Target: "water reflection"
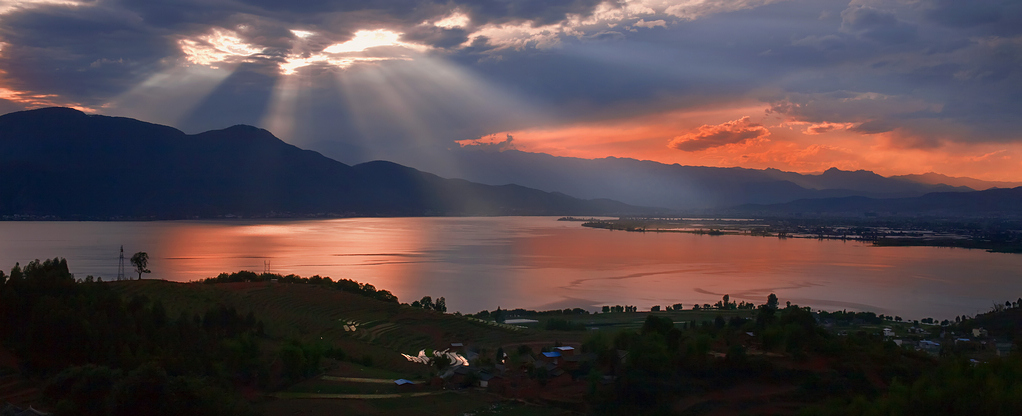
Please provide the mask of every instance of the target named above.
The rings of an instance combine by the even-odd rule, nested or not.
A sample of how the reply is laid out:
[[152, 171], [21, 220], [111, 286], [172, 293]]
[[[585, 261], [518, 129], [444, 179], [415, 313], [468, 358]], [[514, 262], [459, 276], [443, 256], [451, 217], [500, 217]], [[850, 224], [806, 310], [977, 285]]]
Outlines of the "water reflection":
[[262, 271], [268, 262], [271, 272], [348, 278], [374, 284], [409, 302], [425, 295], [446, 297], [450, 309], [469, 313], [498, 306], [535, 308], [594, 307], [605, 304], [633, 304], [644, 310], [652, 305], [714, 303], [725, 293], [734, 300], [760, 303], [773, 291], [784, 301], [830, 309], [866, 309], [914, 318], [951, 316], [988, 310], [993, 303], [1022, 295], [1022, 256], [972, 250], [922, 247], [873, 247], [856, 242], [680, 234], [633, 233], [582, 228], [578, 223], [531, 217], [493, 218], [372, 218], [304, 221], [146, 222], [93, 223], [89, 222], [0, 222], [0, 267], [7, 269], [16, 261], [59, 256], [66, 257], [79, 278], [89, 274], [109, 279], [116, 276], [118, 246], [124, 244], [126, 252], [149, 251], [153, 277], [185, 282], [236, 270]]

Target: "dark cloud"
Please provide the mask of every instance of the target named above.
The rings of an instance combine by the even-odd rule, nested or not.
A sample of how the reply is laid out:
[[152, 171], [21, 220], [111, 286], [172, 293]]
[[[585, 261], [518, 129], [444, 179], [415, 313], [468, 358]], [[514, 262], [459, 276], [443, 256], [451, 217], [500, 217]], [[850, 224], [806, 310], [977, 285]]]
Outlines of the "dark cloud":
[[468, 41], [468, 33], [465, 29], [459, 28], [440, 28], [435, 26], [421, 25], [415, 27], [404, 33], [401, 40], [428, 45], [433, 47], [447, 49], [456, 47]]
[[54, 6], [14, 12], [3, 16], [0, 26], [0, 39], [4, 44], [0, 57], [0, 69], [4, 70], [7, 85], [12, 89], [43, 94], [57, 94], [67, 100], [91, 104], [99, 103], [113, 91], [122, 90], [140, 81], [147, 74], [161, 67], [165, 58], [180, 54], [173, 42], [162, 33], [147, 26], [122, 10], [93, 7]]
[[474, 23], [478, 24], [494, 22], [499, 23], [524, 20], [531, 21], [538, 25], [545, 25], [559, 22], [567, 18], [569, 14], [588, 16], [603, 0], [528, 0], [508, 1], [477, 0], [473, 1], [461, 1], [455, 2], [471, 14]]
[[[319, 0], [299, 2], [260, 0], [106, 0], [83, 6], [41, 5], [0, 16], [0, 68], [5, 88], [36, 96], [52, 93], [54, 102], [99, 106], [169, 71], [189, 64], [179, 42], [186, 40], [216, 50], [204, 37], [221, 30], [255, 51], [206, 65], [236, 72], [194, 98], [178, 125], [190, 131], [242, 123], [258, 124], [274, 112], [275, 88], [286, 84], [279, 65], [293, 58], [311, 59], [328, 47], [351, 39], [358, 30], [386, 29], [403, 34], [399, 40], [435, 48], [425, 52], [381, 48], [349, 56], [395, 59], [369, 62], [342, 69], [322, 59], [301, 68], [292, 82], [297, 90], [290, 138], [297, 142], [335, 140], [355, 147], [409, 148], [408, 144], [442, 146], [500, 131], [760, 100], [775, 113], [796, 121], [839, 124], [862, 133], [900, 132], [957, 141], [1020, 141], [1022, 102], [1022, 2], [1011, 0], [884, 2], [850, 6], [847, 0], [794, 0], [778, 2], [729, 2], [715, 12], [682, 18], [662, 12], [600, 21], [596, 0], [543, 1], [539, 0]], [[678, 146], [689, 147], [747, 140], [731, 131]], [[433, 23], [458, 12], [469, 17], [464, 24], [437, 27]], [[153, 115], [170, 103], [155, 95], [145, 95]], [[635, 24], [660, 20], [666, 25], [650, 28]], [[502, 24], [514, 25], [521, 33], [500, 30]], [[292, 30], [308, 31], [313, 34], [299, 37]], [[147, 101], [134, 100], [132, 106], [147, 106]], [[614, 13], [627, 14], [619, 3]]]
[[1022, 33], [1022, 3], [1014, 0], [975, 0], [966, 2], [953, 0], [931, 0], [922, 3], [923, 15], [928, 19], [939, 24], [954, 28], [977, 29], [999, 36], [1010, 36]]
[[886, 43], [904, 43], [916, 38], [917, 30], [915, 26], [898, 19], [893, 13], [879, 10], [866, 6], [852, 6], [841, 13], [842, 21], [841, 28], [843, 32], [854, 34], [869, 39]]

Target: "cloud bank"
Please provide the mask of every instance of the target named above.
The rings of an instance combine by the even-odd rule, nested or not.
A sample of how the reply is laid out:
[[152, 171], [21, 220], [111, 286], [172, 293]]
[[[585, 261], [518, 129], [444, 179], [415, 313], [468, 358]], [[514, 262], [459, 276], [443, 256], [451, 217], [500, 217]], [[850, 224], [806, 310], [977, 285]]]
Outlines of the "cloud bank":
[[[242, 123], [267, 127], [295, 144], [333, 143], [371, 159], [410, 149], [458, 147], [457, 142], [512, 131], [583, 125], [609, 119], [639, 119], [656, 114], [759, 105], [766, 114], [713, 119], [620, 143], [662, 151], [664, 160], [720, 150], [730, 143], [748, 145], [769, 130], [778, 141], [773, 123], [796, 126], [804, 136], [797, 149], [835, 147], [833, 140], [858, 141], [861, 149], [935, 152], [954, 148], [977, 156], [1002, 149], [1012, 167], [1019, 167], [1022, 115], [1022, 3], [1014, 0], [918, 0], [570, 0], [538, 1], [421, 0], [280, 2], [268, 0], [37, 0], [0, 3], [0, 112], [49, 105], [67, 105], [106, 114], [130, 116], [170, 124], [190, 132]], [[585, 137], [578, 137], [564, 149], [588, 147]]]

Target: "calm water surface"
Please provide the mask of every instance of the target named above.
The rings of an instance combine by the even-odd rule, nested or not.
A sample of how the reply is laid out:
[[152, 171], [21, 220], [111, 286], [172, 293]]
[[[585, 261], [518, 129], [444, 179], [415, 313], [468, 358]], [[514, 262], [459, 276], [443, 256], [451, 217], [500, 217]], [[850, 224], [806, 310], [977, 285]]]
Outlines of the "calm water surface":
[[855, 242], [682, 234], [633, 233], [582, 228], [577, 222], [560, 222], [544, 217], [502, 217], [494, 218], [368, 218], [325, 220], [249, 221], [79, 222], [0, 222], [0, 266], [4, 269], [38, 258], [66, 257], [76, 276], [116, 277], [118, 249], [123, 243], [127, 257], [138, 250], [150, 253], [152, 273], [144, 277], [186, 282], [236, 270], [262, 271], [267, 260], [272, 272], [349, 278], [389, 290], [406, 303], [426, 295], [446, 297], [450, 311], [474, 312], [484, 309], [524, 307], [534, 309], [577, 307], [595, 309], [604, 304], [630, 304], [647, 310], [651, 305], [713, 303], [726, 293], [734, 300], [762, 303], [772, 291], [783, 301], [827, 309], [871, 310], [916, 319], [931, 316], [939, 319], [989, 310], [993, 303], [1022, 297], [1022, 255], [990, 253], [977, 250], [924, 247], [873, 247]]

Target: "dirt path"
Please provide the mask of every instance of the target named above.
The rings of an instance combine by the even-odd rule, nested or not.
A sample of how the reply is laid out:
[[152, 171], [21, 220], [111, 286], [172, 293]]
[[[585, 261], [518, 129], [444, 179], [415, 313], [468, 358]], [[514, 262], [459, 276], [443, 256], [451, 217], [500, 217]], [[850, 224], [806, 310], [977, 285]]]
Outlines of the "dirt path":
[[395, 380], [391, 379], [364, 378], [346, 377], [326, 376], [322, 376], [321, 379], [328, 381], [348, 382], [361, 383], [386, 384], [395, 384]]
[[409, 393], [381, 394], [331, 394], [309, 393], [294, 393], [282, 392], [270, 394], [270, 397], [281, 399], [385, 399], [406, 398], [419, 397], [449, 393], [453, 393], [448, 390], [441, 390], [439, 391]]

